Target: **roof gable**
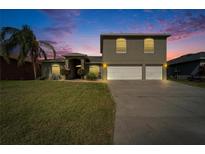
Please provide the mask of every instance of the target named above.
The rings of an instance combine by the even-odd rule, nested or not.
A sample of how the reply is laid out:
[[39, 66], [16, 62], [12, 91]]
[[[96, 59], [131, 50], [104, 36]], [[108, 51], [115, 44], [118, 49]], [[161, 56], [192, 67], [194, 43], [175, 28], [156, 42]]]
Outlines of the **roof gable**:
[[199, 52], [197, 53], [191, 54], [187, 54], [171, 60], [169, 61], [168, 62], [169, 66], [170, 65], [181, 63], [194, 61], [198, 60], [205, 59], [205, 52]]

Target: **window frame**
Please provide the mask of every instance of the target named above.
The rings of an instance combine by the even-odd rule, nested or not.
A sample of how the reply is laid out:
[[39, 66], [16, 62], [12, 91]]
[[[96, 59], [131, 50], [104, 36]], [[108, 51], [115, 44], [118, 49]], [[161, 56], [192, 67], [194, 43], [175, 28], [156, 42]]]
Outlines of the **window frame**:
[[[144, 53], [147, 54], [154, 54], [155, 52], [155, 39], [150, 37], [146, 37], [148, 38], [144, 38]], [[153, 44], [152, 49], [154, 50], [150, 51], [152, 50], [146, 50], [146, 41], [148, 40], [152, 40], [154, 42], [152, 42]], [[151, 48], [151, 47], [150, 46], [150, 48]]]
[[[116, 49], [115, 47], [115, 53], [118, 54], [126, 54], [127, 52], [127, 42], [126, 38], [120, 38], [122, 37], [118, 38], [115, 40]], [[125, 47], [124, 52], [122, 49], [121, 51], [117, 49], [121, 47], [118, 47], [119, 42], [117, 41], [123, 41], [121, 40], [125, 41], [122, 43], [125, 43], [125, 45], [124, 49]], [[121, 48], [123, 48], [122, 46]]]

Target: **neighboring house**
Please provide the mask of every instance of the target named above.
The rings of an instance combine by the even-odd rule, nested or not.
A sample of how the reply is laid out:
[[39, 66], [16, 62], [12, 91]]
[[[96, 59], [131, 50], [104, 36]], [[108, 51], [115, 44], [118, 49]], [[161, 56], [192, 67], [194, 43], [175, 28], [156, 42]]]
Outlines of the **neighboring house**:
[[188, 77], [195, 76], [205, 75], [204, 73], [205, 67], [205, 52], [201, 52], [193, 54], [188, 54], [177, 58], [172, 60], [168, 61], [168, 77], [171, 77], [181, 79], [187, 79]]
[[32, 80], [34, 79], [34, 75], [33, 70], [32, 63], [27, 60], [23, 65], [19, 66], [18, 67], [17, 60], [16, 58], [10, 58], [10, 60], [8, 64], [5, 60], [4, 60], [2, 56], [0, 56], [0, 80]]
[[82, 68], [91, 72], [95, 72], [98, 77], [106, 80], [159, 80], [166, 79], [166, 46], [167, 41], [165, 40], [171, 35], [158, 33], [156, 34], [139, 34], [131, 33], [133, 34], [125, 33], [111, 33], [109, 34], [102, 34], [100, 37], [100, 48], [102, 56], [93, 57], [78, 53], [71, 53], [64, 56], [64, 59], [50, 60], [43, 61], [42, 66], [42, 75], [48, 77], [46, 78], [51, 78], [53, 74], [58, 75], [63, 75], [62, 70], [65, 69], [69, 71], [69, 74], [64, 78], [69, 79], [73, 79], [80, 78], [77, 74], [77, 69]]

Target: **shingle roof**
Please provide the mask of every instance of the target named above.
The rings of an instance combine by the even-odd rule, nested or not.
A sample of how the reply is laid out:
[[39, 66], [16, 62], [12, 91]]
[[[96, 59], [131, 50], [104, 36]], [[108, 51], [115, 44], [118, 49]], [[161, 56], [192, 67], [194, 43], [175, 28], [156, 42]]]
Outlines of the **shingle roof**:
[[[90, 60], [89, 63], [94, 63], [98, 64], [102, 63], [102, 56], [88, 56], [87, 58]], [[41, 61], [47, 63], [52, 62], [65, 62], [65, 58], [59, 58], [57, 59], [53, 59], [43, 60]], [[74, 57], [78, 56], [78, 54], [76, 55], [77, 54], [73, 55], [72, 53], [72, 56], [76, 56]], [[69, 57], [69, 55], [67, 55], [64, 57]], [[84, 55], [82, 54], [81, 54], [79, 55]], [[86, 54], [85, 56], [87, 56]]]
[[78, 53], [69, 53], [65, 55], [62, 56], [67, 57], [82, 57], [83, 55], [83, 57], [88, 55], [84, 54]]
[[90, 61], [90, 63], [102, 63], [102, 56], [89, 56], [88, 58]]
[[205, 52], [203, 52], [205, 51], [191, 54], [184, 55], [182, 56], [169, 61], [168, 62], [169, 66], [170, 65], [181, 63], [194, 61], [199, 60], [200, 60], [204, 59], [205, 61]]
[[52, 62], [50, 63], [55, 62], [64, 62], [66, 60], [63, 58], [59, 58], [57, 59], [52, 59], [42, 60], [43, 63], [47, 63]]

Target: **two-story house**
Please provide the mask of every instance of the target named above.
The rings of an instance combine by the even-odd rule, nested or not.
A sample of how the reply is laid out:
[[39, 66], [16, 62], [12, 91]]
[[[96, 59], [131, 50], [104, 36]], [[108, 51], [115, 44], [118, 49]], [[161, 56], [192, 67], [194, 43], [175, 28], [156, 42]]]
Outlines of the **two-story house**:
[[151, 34], [119, 33], [120, 34], [114, 33], [108, 34], [102, 34], [100, 39], [101, 45], [102, 60], [104, 65], [103, 74], [104, 79], [113, 80], [159, 80], [166, 79], [166, 49], [167, 51], [166, 39], [171, 35], [167, 34]]
[[77, 74], [77, 69], [82, 68], [88, 70], [91, 72], [95, 72], [98, 77], [107, 80], [159, 80], [166, 79], [166, 53], [167, 43], [166, 39], [171, 35], [167, 34], [152, 34], [120, 33], [111, 33], [107, 34], [101, 34], [100, 39], [100, 50], [103, 56], [97, 56], [93, 57], [78, 53], [71, 53], [64, 56], [64, 59], [50, 60], [43, 61], [42, 66], [42, 72], [43, 76], [50, 77], [54, 74], [62, 75], [61, 71], [64, 67], [69, 71], [69, 75], [67, 75], [66, 79], [75, 79], [80, 77]]

